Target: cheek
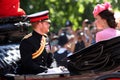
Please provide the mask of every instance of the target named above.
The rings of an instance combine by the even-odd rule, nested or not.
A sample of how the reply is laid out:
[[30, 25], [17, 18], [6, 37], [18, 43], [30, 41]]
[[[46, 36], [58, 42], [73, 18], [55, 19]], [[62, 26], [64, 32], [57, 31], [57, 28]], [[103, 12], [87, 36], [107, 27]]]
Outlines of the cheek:
[[97, 19], [95, 22], [95, 24], [98, 28], [99, 23]]
[[49, 26], [46, 25], [45, 28], [47, 31], [49, 28]]
[[48, 26], [44, 26], [44, 30], [45, 32], [49, 32], [49, 27]]
[[98, 20], [96, 20], [95, 23], [97, 27], [97, 29], [102, 29], [102, 25], [100, 21]]

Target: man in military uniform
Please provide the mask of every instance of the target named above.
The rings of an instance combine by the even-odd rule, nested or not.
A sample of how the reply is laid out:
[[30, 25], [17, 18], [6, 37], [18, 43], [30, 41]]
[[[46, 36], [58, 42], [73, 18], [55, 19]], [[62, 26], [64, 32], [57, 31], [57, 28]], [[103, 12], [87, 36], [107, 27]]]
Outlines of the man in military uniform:
[[50, 12], [47, 10], [45, 11], [39, 12], [34, 14], [28, 15], [28, 19], [29, 18], [32, 25], [33, 31], [33, 32], [29, 34], [24, 37], [20, 44], [20, 51], [21, 57], [20, 66], [19, 66], [17, 71], [18, 71], [19, 74], [36, 74], [41, 73], [46, 71], [49, 66], [50, 68], [50, 66], [52, 62], [52, 58], [51, 54], [47, 53], [45, 48], [46, 42], [46, 33], [50, 32], [49, 31], [49, 29], [51, 21], [50, 22], [48, 14]]

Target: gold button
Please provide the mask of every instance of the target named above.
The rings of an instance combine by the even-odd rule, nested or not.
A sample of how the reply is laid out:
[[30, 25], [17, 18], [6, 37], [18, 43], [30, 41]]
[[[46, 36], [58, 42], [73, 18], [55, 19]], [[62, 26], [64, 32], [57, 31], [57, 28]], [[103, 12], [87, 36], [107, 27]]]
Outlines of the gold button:
[[12, 7], [15, 8], [15, 6]]

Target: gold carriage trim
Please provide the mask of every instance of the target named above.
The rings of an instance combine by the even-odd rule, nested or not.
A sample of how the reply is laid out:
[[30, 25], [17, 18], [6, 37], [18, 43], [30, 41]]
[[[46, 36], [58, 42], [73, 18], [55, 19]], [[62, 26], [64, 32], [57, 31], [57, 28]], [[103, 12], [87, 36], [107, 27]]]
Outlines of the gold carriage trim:
[[46, 39], [43, 35], [42, 37], [41, 44], [39, 45], [41, 45], [39, 49], [34, 53], [32, 55], [32, 59], [34, 59], [41, 55], [45, 47], [46, 43]]

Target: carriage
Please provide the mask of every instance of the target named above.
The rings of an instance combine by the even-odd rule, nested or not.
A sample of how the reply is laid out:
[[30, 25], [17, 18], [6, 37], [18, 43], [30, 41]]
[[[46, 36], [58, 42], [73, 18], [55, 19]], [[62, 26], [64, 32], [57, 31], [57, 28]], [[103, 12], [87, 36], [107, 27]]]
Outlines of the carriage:
[[[29, 21], [26, 17], [27, 16], [22, 16], [20, 17], [13, 17], [1, 18], [0, 21], [1, 25], [0, 23], [0, 60], [0, 79], [3, 80], [3, 78], [2, 76], [14, 77], [15, 80], [62, 80], [60, 79], [67, 80], [102, 80], [102, 78], [120, 78], [119, 75], [120, 77], [119, 69], [120, 71], [120, 43], [120, 37], [116, 37], [109, 40], [102, 41], [92, 45], [79, 51], [72, 55], [68, 57], [67, 56], [68, 64], [68, 68], [66, 69], [60, 70], [60, 72], [55, 72], [53, 71], [52, 73], [41, 73], [37, 75], [19, 75], [15, 73], [15, 70], [17, 66], [17, 62], [20, 60], [19, 45], [21, 38], [28, 33], [28, 27], [30, 26]], [[55, 69], [58, 71], [59, 68], [54, 68], [52, 69], [55, 70]], [[60, 76], [61, 74], [65, 76], [61, 77]]]
[[[25, 16], [24, 14], [26, 13], [21, 9], [19, 7], [19, 0], [13, 0], [12, 2], [9, 0], [2, 0], [2, 1], [0, 4], [1, 10], [1, 14], [5, 16], [2, 16], [0, 15], [0, 80], [6, 80], [5, 77], [11, 77], [15, 79], [16, 80], [62, 80], [100, 80], [112, 78], [111, 80], [117, 78], [115, 79], [119, 78], [120, 80], [120, 72], [119, 74], [120, 66], [120, 37], [116, 37], [112, 39], [99, 42], [81, 50], [70, 56], [66, 58], [68, 61], [68, 68], [66, 69], [60, 70], [60, 72], [45, 73], [41, 73], [37, 75], [20, 75], [16, 74], [17, 63], [20, 59], [19, 46], [19, 44], [23, 36], [25, 36], [29, 31], [30, 24], [26, 14]], [[57, 69], [57, 70], [61, 68], [53, 68], [53, 70]], [[11, 4], [9, 3], [15, 3], [15, 5]], [[65, 76], [60, 77], [61, 74]], [[12, 6], [12, 8], [10, 7], [7, 6]]]

